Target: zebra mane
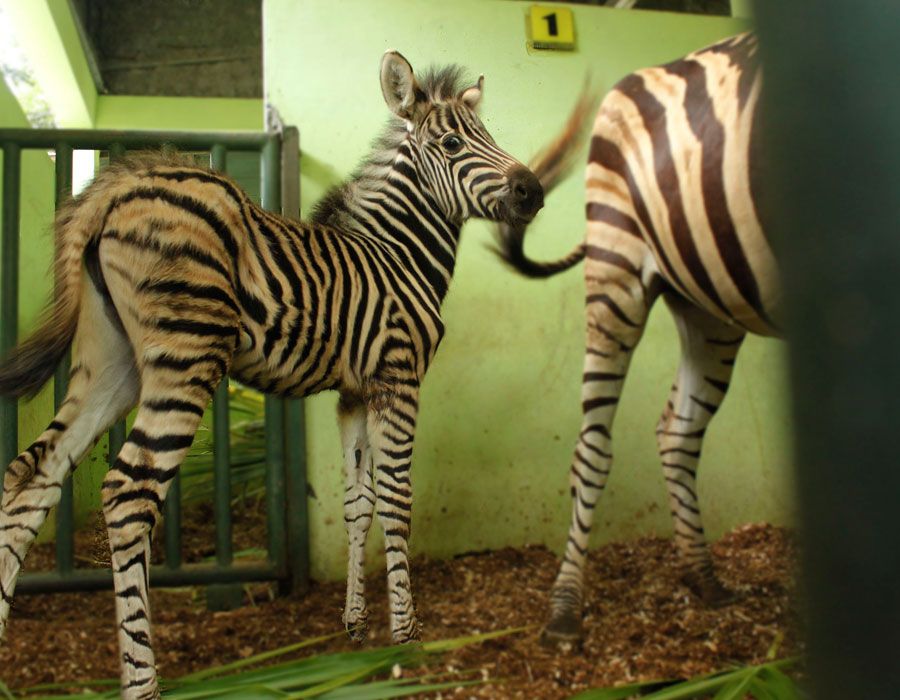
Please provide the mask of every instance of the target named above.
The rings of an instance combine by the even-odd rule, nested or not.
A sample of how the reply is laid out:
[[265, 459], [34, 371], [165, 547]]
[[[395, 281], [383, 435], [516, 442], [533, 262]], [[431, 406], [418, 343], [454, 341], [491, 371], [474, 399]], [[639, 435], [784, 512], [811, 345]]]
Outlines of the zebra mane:
[[432, 102], [446, 101], [458, 97], [464, 88], [468, 86], [466, 82], [463, 69], [459, 65], [452, 64], [444, 67], [430, 67], [418, 80], [419, 86]]
[[[344, 182], [331, 188], [315, 205], [309, 218], [312, 223], [339, 227], [350, 218], [350, 205], [358, 192], [376, 190], [380, 188], [392, 166], [399, 148], [407, 136], [407, 130], [404, 121], [396, 117], [391, 117], [378, 137], [373, 141], [370, 152]], [[463, 69], [459, 65], [452, 64], [444, 67], [431, 67], [417, 77], [418, 86], [430, 102], [446, 102], [459, 97], [460, 93], [468, 86]]]

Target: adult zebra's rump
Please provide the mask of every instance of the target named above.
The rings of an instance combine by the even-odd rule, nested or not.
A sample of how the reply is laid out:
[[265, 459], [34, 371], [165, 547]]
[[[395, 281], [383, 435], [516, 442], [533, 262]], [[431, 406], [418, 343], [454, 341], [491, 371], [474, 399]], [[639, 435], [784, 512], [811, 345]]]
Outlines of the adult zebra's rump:
[[[622, 79], [604, 99], [594, 124], [586, 176], [587, 233], [584, 241], [560, 261], [531, 261], [523, 251], [525, 225], [501, 225], [497, 251], [510, 266], [530, 277], [544, 277], [564, 270], [585, 259], [586, 343], [582, 388], [583, 423], [571, 464], [572, 517], [563, 561], [551, 595], [551, 616], [544, 635], [551, 640], [571, 640], [580, 637], [585, 561], [593, 515], [612, 466], [612, 424], [630, 359], [641, 337], [652, 303], [662, 295], [675, 318], [682, 346], [681, 363], [656, 433], [675, 529], [675, 541], [686, 564], [688, 581], [707, 601], [723, 600], [728, 594], [716, 580], [705, 541], [696, 492], [695, 477], [705, 431], [727, 392], [737, 352], [746, 333], [779, 335], [779, 287], [776, 263], [760, 221], [759, 200], [761, 161], [757, 146], [758, 102], [761, 83], [755, 35], [743, 33], [663, 66], [640, 70]], [[571, 151], [578, 144], [572, 139], [558, 148]]]
[[135, 405], [138, 411], [125, 444], [103, 482], [102, 499], [111, 550], [121, 662], [122, 695], [127, 698], [158, 698], [148, 605], [149, 537], [160, 516], [165, 496], [219, 381], [227, 375], [267, 392], [297, 397], [332, 388], [340, 392], [339, 417], [347, 478], [345, 518], [350, 544], [345, 623], [352, 636], [363, 637], [367, 615], [363, 586], [363, 542], [376, 511], [384, 527], [392, 636], [397, 643], [418, 638], [407, 557], [412, 501], [410, 470], [420, 385], [444, 332], [439, 310], [452, 276], [461, 226], [471, 216], [518, 224], [530, 220], [543, 205], [543, 193], [536, 176], [497, 146], [476, 114], [484, 82], [462, 86], [458, 68], [439, 69], [417, 80], [403, 56], [388, 51], [381, 64], [381, 88], [394, 117], [373, 152], [353, 177], [323, 200], [310, 223], [293, 222], [259, 208], [227, 176], [159, 158], [128, 161], [109, 168], [59, 214], [56, 225], [56, 295], [42, 326], [0, 365], [0, 393], [14, 397], [38, 390], [72, 341], [72, 367], [68, 396], [48, 429], [8, 467], [0, 511], [0, 637], [6, 624], [15, 583], [24, 557], [46, 515], [59, 499], [60, 484], [102, 431]]

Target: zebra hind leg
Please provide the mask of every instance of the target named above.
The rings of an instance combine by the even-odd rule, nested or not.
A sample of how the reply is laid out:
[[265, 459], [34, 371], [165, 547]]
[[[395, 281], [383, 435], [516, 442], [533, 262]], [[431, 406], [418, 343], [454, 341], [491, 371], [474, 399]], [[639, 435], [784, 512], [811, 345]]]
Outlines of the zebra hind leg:
[[725, 604], [735, 596], [725, 589], [715, 576], [709, 550], [705, 539], [696, 487], [696, 474], [706, 429], [723, 400], [728, 389], [736, 356], [745, 336], [743, 332], [678, 299], [666, 298], [675, 319], [681, 341], [682, 358], [671, 394], [657, 427], [656, 435], [674, 526], [674, 540], [685, 567], [684, 580], [695, 593], [710, 605]]
[[541, 641], [547, 645], [569, 647], [581, 640], [584, 593], [584, 573], [594, 512], [612, 467], [612, 425], [627, 370], [634, 350], [640, 339], [654, 296], [645, 287], [640, 265], [644, 252], [640, 246], [626, 242], [619, 247], [620, 252], [592, 247], [586, 263], [586, 310], [587, 332], [582, 389], [583, 420], [570, 468], [570, 484], [572, 500], [571, 523], [560, 569], [550, 594], [550, 618], [542, 633]]
[[189, 345], [187, 332], [179, 332], [166, 348], [162, 348], [159, 336], [142, 359], [140, 400], [132, 429], [102, 485], [103, 510], [109, 539], [116, 601], [116, 612], [121, 665], [121, 694], [127, 700], [159, 698], [151, 635], [149, 601], [150, 536], [159, 520], [167, 491], [192, 442], [205, 408], [231, 360], [232, 344], [221, 342], [203, 352], [196, 346], [198, 338], [192, 338], [195, 347]]
[[91, 448], [105, 429], [135, 404], [138, 390], [138, 378], [130, 346], [121, 331], [111, 323], [96, 292], [88, 285], [84, 294], [74, 348], [68, 393], [57, 414], [44, 433], [10, 464], [6, 472], [0, 516], [0, 640], [3, 635], [17, 578], [27, 552], [51, 508], [59, 501], [62, 481]]
[[372, 478], [372, 459], [367, 436], [365, 405], [351, 398], [342, 396], [339, 408], [339, 422], [345, 461], [346, 485], [344, 504], [344, 519], [349, 541], [346, 602], [343, 617], [344, 624], [350, 638], [356, 641], [362, 641], [366, 638], [368, 615], [365, 596], [364, 565], [366, 537], [373, 518], [376, 496]]

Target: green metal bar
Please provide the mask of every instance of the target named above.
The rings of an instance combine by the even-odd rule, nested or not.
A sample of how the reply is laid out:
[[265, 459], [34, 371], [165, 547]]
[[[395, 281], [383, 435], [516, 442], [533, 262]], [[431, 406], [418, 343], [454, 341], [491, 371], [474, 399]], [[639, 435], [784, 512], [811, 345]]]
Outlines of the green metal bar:
[[[259, 581], [277, 580], [281, 575], [277, 568], [270, 565], [232, 565], [226, 568], [210, 565], [186, 565], [174, 570], [164, 566], [153, 566], [150, 570], [150, 585], [157, 587], [171, 587]], [[67, 591], [79, 591], [112, 589], [112, 575], [109, 569], [78, 570], [67, 576], [63, 576], [56, 572], [29, 573], [22, 576], [17, 585], [16, 594], [34, 594]]]
[[[109, 448], [108, 461], [110, 468], [114, 465], [116, 459], [124, 444], [126, 436], [126, 426], [124, 418], [115, 423], [110, 429], [108, 435], [108, 444]], [[126, 147], [121, 142], [114, 142], [109, 145], [108, 149], [110, 164], [126, 155]]]
[[210, 150], [215, 144], [221, 144], [231, 151], [258, 151], [273, 137], [265, 132], [195, 132], [159, 131], [81, 130], [0, 129], [0, 143], [13, 143], [23, 148], [52, 149], [62, 140], [74, 149], [105, 150], [113, 143], [117, 143], [130, 150], [151, 148], [156, 149], [165, 144], [184, 149], [197, 151]]
[[267, 469], [266, 474], [266, 497], [269, 559], [280, 571], [284, 572], [286, 551], [285, 528], [285, 496], [283, 424], [284, 420], [284, 400], [278, 397], [265, 396], [265, 432]]
[[165, 562], [166, 567], [170, 569], [176, 569], [182, 566], [182, 558], [181, 551], [182, 547], [181, 534], [181, 483], [180, 472], [173, 479], [168, 491], [164, 505], [164, 540]]
[[[56, 569], [62, 575], [68, 574], [74, 570], [74, 504], [73, 481], [70, 473], [62, 483], [60, 500], [56, 508], [55, 541]], [[73, 150], [69, 145], [62, 143], [55, 147], [55, 171], [56, 205], [57, 209], [71, 195], [72, 185], [72, 166]], [[70, 359], [67, 353], [56, 370], [54, 381], [54, 408], [58, 410], [65, 398], [68, 387], [68, 377], [70, 366]]]
[[112, 468], [124, 444], [126, 435], [126, 428], [124, 419], [115, 423], [110, 429], [108, 433], [108, 465]]
[[212, 169], [220, 172], [225, 173], [227, 168], [227, 155], [228, 149], [223, 143], [215, 143], [210, 149], [210, 165]]
[[[226, 376], [218, 386], [214, 395], [212, 405], [213, 419], [214, 508], [216, 531], [216, 560], [219, 565], [226, 566], [232, 562], [232, 528], [230, 506], [231, 495], [230, 464], [230, 442], [228, 380]], [[217, 143], [210, 150], [210, 164], [212, 169], [224, 173], [227, 167], [227, 149], [223, 144]]]
[[120, 158], [124, 157], [127, 151], [127, 147], [121, 141], [116, 141], [109, 144], [108, 149], [111, 164]]
[[[212, 406], [213, 418], [214, 514], [215, 520], [216, 560], [219, 567], [228, 567], [233, 563], [231, 506], [231, 476], [228, 380], [226, 376], [218, 386], [213, 398]], [[243, 590], [237, 583], [211, 585], [207, 590], [207, 608], [211, 610], [225, 610], [239, 607], [243, 600]], [[227, 166], [227, 146], [216, 142], [210, 150], [210, 164], [213, 170], [225, 173]]]
[[282, 197], [280, 181], [281, 173], [281, 144], [278, 135], [269, 135], [261, 151], [261, 180], [262, 206], [270, 211], [281, 213], [282, 205]]
[[[285, 427], [284, 432], [286, 497], [288, 505], [286, 512], [287, 565], [289, 576], [286, 587], [295, 592], [303, 591], [308, 587], [310, 562], [309, 553], [309, 536], [304, 405], [302, 400], [293, 399], [285, 401]], [[299, 131], [294, 127], [284, 127], [281, 136], [281, 207], [283, 215], [295, 219], [299, 218], [300, 190], [299, 167]]]
[[[265, 431], [267, 470], [266, 475], [266, 493], [269, 558], [281, 572], [285, 572], [286, 560], [284, 443], [284, 400], [278, 397], [265, 396]], [[266, 141], [261, 153], [261, 191], [263, 207], [271, 211], [281, 212], [280, 163], [280, 142], [277, 135], [271, 135]]]
[[231, 512], [230, 447], [228, 381], [225, 377], [216, 390], [213, 400], [213, 454], [214, 476], [214, 509], [216, 532], [216, 560], [219, 565], [226, 566], [233, 561]]
[[304, 431], [305, 416], [303, 400], [294, 399], [285, 401], [284, 419], [286, 499], [289, 506], [286, 513], [287, 523], [287, 556], [290, 578], [290, 587], [293, 592], [303, 591], [308, 588], [310, 564], [309, 553], [309, 533], [307, 487], [305, 429]]
[[[0, 236], [0, 301], [0, 355], [4, 355], [15, 346], [17, 337], [18, 311], [19, 220], [21, 149], [16, 143], [3, 142], [3, 203]], [[18, 422], [17, 402], [15, 398], [0, 397], [0, 495], [2, 495], [3, 479], [7, 466], [18, 454]]]

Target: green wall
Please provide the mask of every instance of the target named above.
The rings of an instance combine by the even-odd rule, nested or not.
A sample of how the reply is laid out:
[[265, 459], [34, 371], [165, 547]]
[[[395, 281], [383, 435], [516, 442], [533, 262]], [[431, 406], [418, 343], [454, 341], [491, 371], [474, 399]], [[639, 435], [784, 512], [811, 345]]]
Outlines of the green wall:
[[[742, 20], [574, 6], [578, 44], [576, 52], [530, 52], [525, 45], [526, 2], [467, 0], [439, 4], [418, 0], [342, 0], [340, 5], [322, 0], [266, 0], [264, 42], [266, 97], [301, 134], [303, 211], [355, 166], [387, 117], [378, 82], [379, 59], [386, 49], [399, 49], [418, 70], [434, 63], [458, 62], [486, 78], [482, 117], [500, 145], [526, 161], [562, 123], [588, 70], [604, 91], [630, 70], [668, 60], [747, 27]], [[414, 495], [412, 551], [442, 557], [465, 551], [539, 542], [560, 550], [568, 522], [568, 461], [579, 429], [583, 323], [583, 283], [579, 270], [544, 282], [521, 280], [502, 268], [486, 249], [491, 233], [486, 225], [473, 222], [465, 229], [455, 281], [444, 307], [447, 335], [424, 385], [413, 470]], [[746, 521], [790, 522], [792, 515], [789, 430], [784, 388], [783, 349], [779, 342], [750, 338], [742, 352], [730, 395], [708, 437], [699, 487], [708, 529], [713, 536]], [[595, 543], [671, 531], [653, 432], [674, 374], [678, 353], [676, 332], [663, 304], [658, 305], [635, 358], [615, 428], [616, 465], [598, 513]], [[315, 577], [343, 577], [346, 549], [343, 530], [341, 457], [335, 417], [336, 393], [325, 393], [308, 401], [309, 474], [315, 497], [311, 504], [312, 558]], [[583, 237], [583, 186], [579, 172], [554, 194], [532, 228], [529, 250], [537, 257], [558, 256]], [[377, 557], [382, 545], [378, 532], [368, 550]]]

